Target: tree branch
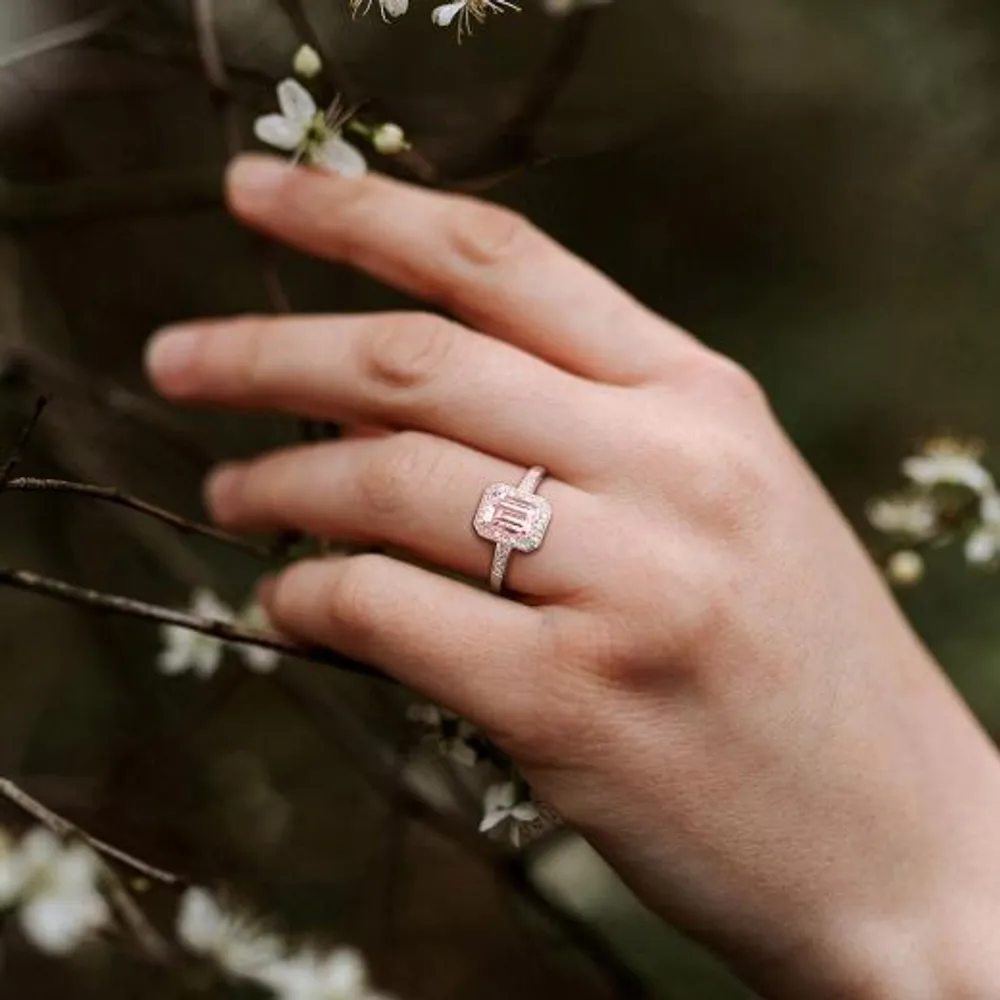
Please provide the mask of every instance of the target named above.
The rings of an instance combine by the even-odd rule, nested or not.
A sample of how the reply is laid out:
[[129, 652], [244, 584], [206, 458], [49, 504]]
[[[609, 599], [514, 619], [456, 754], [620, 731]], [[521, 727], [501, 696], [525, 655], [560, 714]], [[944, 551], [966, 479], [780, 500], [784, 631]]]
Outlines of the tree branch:
[[10, 491], [68, 494], [98, 500], [129, 509], [158, 520], [185, 534], [197, 535], [240, 550], [261, 559], [272, 559], [280, 555], [283, 549], [281, 545], [270, 546], [259, 544], [242, 537], [190, 520], [132, 496], [114, 487], [99, 486], [54, 479], [27, 477], [11, 478], [5, 485], [0, 474], [0, 490], [5, 488]]
[[329, 46], [325, 45], [312, 23], [301, 0], [278, 0], [279, 4], [302, 43], [308, 44], [320, 54], [323, 65], [323, 74], [329, 86], [350, 104], [358, 96], [352, 93], [352, 84], [342, 63]]
[[26, 792], [10, 779], [0, 777], [0, 795], [45, 826], [60, 837], [76, 837], [83, 840], [96, 851], [130, 868], [142, 876], [165, 885], [175, 887], [186, 882], [179, 875], [152, 865], [104, 841], [89, 834], [70, 821], [51, 810]]
[[[229, 159], [236, 157], [243, 149], [239, 109], [234, 99], [229, 72], [225, 63], [215, 27], [214, 0], [188, 0], [190, 15], [194, 26], [196, 45], [203, 74], [220, 122], [220, 127]], [[261, 274], [272, 310], [279, 315], [291, 312], [291, 303], [274, 261], [273, 244], [254, 234], [249, 234], [259, 260]]]
[[279, 636], [244, 628], [231, 622], [204, 618], [185, 612], [74, 585], [29, 571], [0, 567], [0, 585], [40, 595], [98, 612], [187, 629], [228, 643], [270, 650], [292, 658], [333, 667], [358, 675], [386, 680], [388, 676], [376, 669], [326, 649], [302, 647]]
[[565, 19], [565, 25], [555, 46], [539, 72], [526, 88], [513, 111], [501, 125], [493, 142], [471, 155], [465, 164], [460, 166], [459, 181], [448, 186], [460, 191], [474, 191], [482, 189], [489, 182], [502, 179], [511, 173], [536, 163], [543, 158], [537, 146], [537, 133], [578, 69], [585, 53], [593, 29], [600, 12], [597, 8], [578, 11]]
[[22, 62], [35, 57], [88, 40], [108, 29], [127, 14], [132, 5], [132, 0], [124, 0], [97, 11], [87, 16], [42, 33], [0, 54], [0, 71], [9, 69]]
[[35, 410], [21, 431], [17, 443], [0, 470], [0, 494], [10, 487], [12, 476], [23, 457], [23, 452], [33, 434], [42, 415], [47, 405], [47, 400], [44, 396], [36, 401]]
[[[182, 886], [184, 881], [180, 876], [152, 865], [88, 833], [36, 800], [10, 779], [0, 777], [0, 795], [61, 838], [81, 840], [102, 856], [122, 864], [145, 877], [171, 887]], [[101, 867], [106, 892], [122, 923], [128, 928], [147, 957], [159, 963], [167, 962], [171, 953], [170, 947], [148, 919], [125, 885], [118, 873], [104, 861]]]

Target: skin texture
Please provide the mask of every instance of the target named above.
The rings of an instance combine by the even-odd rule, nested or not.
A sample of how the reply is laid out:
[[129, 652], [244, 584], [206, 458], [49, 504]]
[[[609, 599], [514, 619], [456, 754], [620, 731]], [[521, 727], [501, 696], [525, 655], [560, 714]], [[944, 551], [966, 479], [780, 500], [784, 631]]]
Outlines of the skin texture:
[[296, 170], [266, 158], [244, 158], [227, 178], [231, 209], [244, 223], [310, 253], [359, 268], [449, 313], [235, 319], [164, 331], [151, 343], [147, 365], [157, 390], [173, 400], [376, 426], [382, 432], [287, 449], [215, 472], [206, 491], [217, 521], [239, 531], [300, 530], [336, 540], [370, 542], [404, 549], [432, 565], [485, 580], [492, 551], [469, 527], [482, 490], [493, 481], [517, 482], [527, 465], [544, 464], [551, 472], [541, 489], [556, 511], [541, 551], [512, 559], [508, 581], [516, 601], [381, 555], [299, 563], [266, 587], [262, 595], [274, 623], [291, 636], [363, 658], [479, 725], [518, 761], [539, 792], [602, 851], [650, 906], [720, 951], [748, 981], [770, 997], [918, 998], [995, 996], [1000, 863], [994, 830], [1000, 811], [1000, 768], [993, 748], [909, 628], [855, 537], [778, 426], [749, 374], [657, 316], [514, 214], [475, 201], [418, 190], [380, 177], [352, 180]]

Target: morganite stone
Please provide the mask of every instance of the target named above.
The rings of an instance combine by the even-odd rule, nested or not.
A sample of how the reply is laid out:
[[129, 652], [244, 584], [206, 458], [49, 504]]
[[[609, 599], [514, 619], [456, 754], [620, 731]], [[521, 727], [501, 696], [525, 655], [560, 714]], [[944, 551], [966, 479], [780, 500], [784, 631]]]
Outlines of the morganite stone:
[[539, 548], [543, 540], [551, 518], [552, 509], [548, 499], [507, 484], [494, 484], [485, 491], [474, 520], [474, 528], [479, 536], [494, 543], [507, 544], [518, 551], [531, 552]]

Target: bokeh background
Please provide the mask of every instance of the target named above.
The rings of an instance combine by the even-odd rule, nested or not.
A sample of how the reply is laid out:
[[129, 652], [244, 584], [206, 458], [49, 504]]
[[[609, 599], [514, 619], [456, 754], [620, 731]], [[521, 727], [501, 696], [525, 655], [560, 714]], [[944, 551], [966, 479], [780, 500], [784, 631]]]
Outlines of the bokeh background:
[[[345, 0], [216, 0], [217, 26], [245, 139], [308, 28], [323, 44], [334, 84], [372, 116], [402, 122], [418, 147], [420, 176], [516, 207], [657, 309], [748, 366], [765, 386], [783, 423], [860, 531], [865, 499], [896, 484], [896, 463], [921, 436], [947, 429], [999, 442], [1000, 170], [1000, 8], [989, 0], [618, 0], [575, 27], [531, 10], [494, 20], [461, 48], [418, 10], [396, 25], [349, 18]], [[375, 751], [471, 829], [476, 790], [399, 755], [401, 703], [396, 693], [313, 666], [286, 664], [278, 681], [250, 676], [232, 663], [209, 683], [158, 676], [156, 630], [7, 591], [0, 595], [0, 772], [94, 832], [201, 881], [226, 882], [291, 928], [364, 946], [382, 983], [410, 999], [614, 996], [605, 979], [474, 851], [426, 827], [366, 781], [356, 755]], [[161, 410], [145, 389], [138, 365], [146, 336], [169, 319], [270, 309], [262, 259], [275, 266], [295, 310], [366, 310], [401, 304], [399, 296], [349, 271], [262, 249], [223, 215], [217, 181], [228, 150], [201, 70], [185, 0], [141, 0], [100, 34], [64, 47], [37, 42], [101, 9], [98, 0], [0, 0], [0, 429], [11, 444], [37, 390], [53, 394], [24, 470], [119, 486], [196, 517], [200, 477], [213, 457], [249, 454], [297, 435], [290, 421]], [[184, 605], [195, 582], [210, 582], [234, 605], [246, 599], [259, 566], [115, 511], [64, 498], [3, 495], [0, 562], [169, 605]], [[659, 997], [728, 1000], [752, 996], [706, 955], [645, 914], [585, 846], [563, 833], [535, 845], [525, 867], [555, 899], [601, 929]], [[908, 612], [991, 732], [1000, 726], [998, 581], [969, 573], [951, 553], [933, 553], [929, 582], [904, 597]], [[4, 930], [0, 997], [172, 997], [198, 994], [127, 960], [90, 955], [71, 965], [43, 961]], [[524, 112], [557, 51], [570, 52], [551, 91]], [[169, 920], [170, 895], [149, 893], [150, 911]]]

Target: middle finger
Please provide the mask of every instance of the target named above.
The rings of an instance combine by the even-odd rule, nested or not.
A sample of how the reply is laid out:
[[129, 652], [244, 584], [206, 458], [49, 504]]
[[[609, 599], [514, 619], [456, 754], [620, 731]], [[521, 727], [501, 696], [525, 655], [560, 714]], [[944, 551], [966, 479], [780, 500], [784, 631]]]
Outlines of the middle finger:
[[369, 423], [434, 432], [522, 465], [542, 464], [569, 481], [592, 480], [607, 466], [607, 427], [615, 425], [616, 390], [587, 381], [515, 348], [433, 315], [401, 313], [385, 315], [235, 320], [191, 325], [160, 333], [149, 350], [149, 368], [158, 388], [171, 398], [285, 412], [312, 419]]

